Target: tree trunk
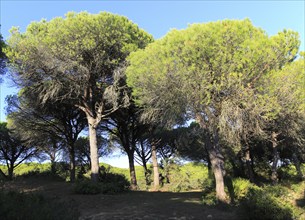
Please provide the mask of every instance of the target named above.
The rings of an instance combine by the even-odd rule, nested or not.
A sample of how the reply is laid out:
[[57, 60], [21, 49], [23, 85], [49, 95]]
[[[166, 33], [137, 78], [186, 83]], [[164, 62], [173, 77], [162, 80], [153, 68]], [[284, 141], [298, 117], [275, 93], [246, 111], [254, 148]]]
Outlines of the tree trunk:
[[274, 132], [272, 132], [271, 138], [273, 153], [273, 157], [272, 170], [271, 179], [274, 185], [275, 184], [278, 182], [278, 178], [277, 167], [279, 159], [279, 156], [277, 148], [278, 143], [277, 142], [277, 135], [279, 135]]
[[138, 189], [137, 181], [136, 176], [135, 168], [134, 163], [134, 151], [127, 153], [128, 157], [129, 163], [130, 176], [131, 182], [131, 189], [134, 190]]
[[0, 169], [0, 175], [3, 179], [7, 179], [7, 177], [4, 172]]
[[51, 172], [54, 176], [56, 173], [56, 168], [55, 159], [51, 158], [50, 157], [51, 165]]
[[246, 165], [247, 169], [248, 177], [251, 183], [254, 183], [254, 174], [251, 160], [250, 153], [250, 148], [251, 147], [247, 146], [245, 152], [245, 157]]
[[90, 149], [91, 167], [91, 180], [94, 182], [98, 182], [99, 178], [99, 162], [98, 153], [97, 140], [97, 136], [95, 119], [87, 115], [88, 124], [89, 128], [89, 137]]
[[151, 182], [150, 180], [150, 176], [149, 171], [147, 167], [147, 165], [145, 159], [142, 161], [143, 165], [143, 166], [145, 177], [146, 186], [149, 186]]
[[75, 150], [73, 145], [68, 146], [70, 147], [69, 153], [70, 155], [69, 154], [70, 158], [70, 182], [74, 182], [75, 180], [75, 166], [76, 168], [75, 163]]
[[157, 156], [156, 151], [156, 147], [153, 143], [152, 148], [152, 153], [151, 151], [152, 157], [151, 155], [152, 159], [153, 168], [154, 182], [154, 190], [158, 190], [160, 184], [159, 181], [159, 174], [158, 167]]
[[226, 196], [227, 198], [224, 188], [224, 171], [223, 164], [224, 164], [222, 156], [219, 153], [218, 154], [216, 149], [213, 148], [209, 150], [209, 156], [211, 161], [213, 173], [214, 173], [215, 180], [216, 186], [216, 198], [221, 201], [224, 202], [226, 202]]
[[206, 151], [208, 152], [209, 158], [214, 176], [215, 180], [216, 188], [216, 198], [220, 201], [226, 203], [227, 203], [227, 197], [226, 193], [224, 189], [225, 184], [224, 183], [224, 177], [225, 173], [224, 166], [224, 158], [220, 150], [218, 131], [217, 128], [213, 133], [212, 137], [213, 139], [213, 144], [211, 141], [211, 135], [208, 131], [207, 125], [203, 117], [200, 113], [196, 113], [196, 119], [200, 126], [205, 132], [205, 143]]
[[218, 135], [216, 132], [213, 139], [213, 143], [212, 144], [210, 138], [207, 134], [206, 141], [206, 145], [209, 156], [210, 162], [211, 162], [212, 170], [214, 175], [216, 187], [216, 198], [220, 201], [226, 203], [227, 203], [227, 196], [225, 190], [224, 177], [225, 173], [224, 168], [224, 158], [221, 153], [219, 143]]
[[297, 171], [297, 175], [300, 180], [304, 179], [304, 177], [301, 169], [300, 162], [296, 154], [297, 153], [293, 153], [292, 157], [293, 159], [294, 164]]
[[8, 179], [10, 180], [14, 179], [13, 178], [14, 172], [13, 174], [14, 168], [14, 164], [10, 164], [8, 167]]

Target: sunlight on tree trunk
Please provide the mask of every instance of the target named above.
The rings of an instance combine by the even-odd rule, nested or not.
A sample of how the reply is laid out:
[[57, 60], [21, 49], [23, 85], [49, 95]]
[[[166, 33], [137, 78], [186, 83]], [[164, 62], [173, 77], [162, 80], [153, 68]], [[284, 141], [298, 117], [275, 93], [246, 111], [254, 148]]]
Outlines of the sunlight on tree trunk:
[[153, 167], [154, 183], [154, 190], [158, 190], [160, 184], [159, 181], [159, 177], [158, 164], [157, 159], [156, 148], [155, 144], [152, 144], [152, 161]]
[[97, 139], [97, 135], [96, 128], [94, 124], [94, 119], [92, 118], [93, 119], [88, 118], [89, 130], [89, 135], [90, 149], [91, 167], [91, 180], [94, 182], [98, 182], [99, 178], [99, 161], [98, 154]]

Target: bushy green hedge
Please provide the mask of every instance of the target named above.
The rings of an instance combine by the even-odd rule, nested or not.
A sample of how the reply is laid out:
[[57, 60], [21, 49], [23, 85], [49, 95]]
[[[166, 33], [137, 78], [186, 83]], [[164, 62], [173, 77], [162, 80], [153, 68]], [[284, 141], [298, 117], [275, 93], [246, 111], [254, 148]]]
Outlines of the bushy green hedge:
[[209, 178], [208, 171], [208, 169], [206, 165], [197, 163], [190, 163], [183, 165], [173, 164], [171, 165], [169, 177], [170, 183], [165, 185], [169, 191], [178, 192], [188, 191], [193, 190], [200, 190], [210, 186], [211, 185], [213, 180]]
[[74, 188], [74, 192], [78, 194], [97, 194], [101, 193], [106, 194], [112, 194], [119, 193], [125, 191], [129, 189], [130, 185], [129, 181], [123, 175], [110, 173], [104, 173], [100, 182], [95, 183], [89, 180], [90, 179], [85, 179], [76, 183]]
[[250, 187], [248, 192], [243, 202], [243, 206], [247, 214], [248, 219], [252, 220], [256, 219], [269, 220], [290, 220], [294, 219], [294, 211], [291, 205], [287, 203], [283, 203], [280, 198], [275, 197], [275, 196], [263, 189], [258, 187]]
[[241, 200], [246, 197], [249, 190], [249, 188], [253, 187], [254, 186], [249, 180], [241, 178], [235, 178], [237, 179], [233, 179], [234, 198], [234, 200], [238, 200], [237, 201]]
[[45, 198], [44, 196], [35, 194], [28, 194], [15, 192], [11, 191], [12, 192], [0, 192], [0, 220], [19, 220], [23, 219], [36, 220], [59, 220], [57, 219], [66, 220], [73, 220], [78, 219], [79, 215], [77, 208], [74, 203], [70, 202], [69, 203], [58, 201], [58, 199]]

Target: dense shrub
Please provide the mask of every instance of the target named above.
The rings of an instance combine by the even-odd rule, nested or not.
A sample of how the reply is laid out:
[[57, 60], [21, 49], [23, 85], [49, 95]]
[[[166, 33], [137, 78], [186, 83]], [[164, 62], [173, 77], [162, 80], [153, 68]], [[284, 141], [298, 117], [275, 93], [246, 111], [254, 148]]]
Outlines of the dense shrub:
[[0, 192], [0, 206], [1, 220], [18, 220], [22, 219], [39, 220], [43, 219], [46, 220], [55, 220], [59, 219], [64, 220], [73, 220], [78, 219], [79, 215], [77, 208], [73, 202], [66, 203], [62, 202], [57, 199], [46, 198], [41, 195], [20, 193], [11, 191], [6, 193], [4, 192]]
[[240, 200], [246, 197], [247, 194], [250, 187], [254, 186], [253, 185], [249, 180], [241, 178], [235, 178], [237, 179], [233, 179], [234, 198], [234, 200]]
[[287, 220], [294, 219], [294, 211], [291, 205], [287, 203], [282, 202], [280, 198], [273, 196], [272, 193], [268, 193], [268, 191], [258, 187], [250, 187], [247, 193], [243, 202], [243, 206], [247, 214], [246, 215], [250, 220], [254, 219], [275, 220]]
[[205, 164], [193, 163], [189, 163], [181, 166], [177, 164], [173, 164], [170, 166], [172, 166], [170, 170], [169, 179], [170, 183], [165, 185], [169, 191], [177, 192], [204, 189], [208, 187], [212, 184], [212, 180], [208, 175], [208, 169]]
[[216, 192], [213, 190], [205, 190], [203, 195], [202, 198], [202, 204], [207, 205], [209, 206], [218, 204], [218, 200], [216, 198]]
[[81, 181], [77, 182], [74, 188], [74, 192], [78, 194], [97, 194], [101, 193], [106, 194], [112, 194], [119, 193], [125, 191], [129, 189], [130, 185], [129, 181], [123, 175], [111, 173], [104, 173], [101, 177], [101, 181], [96, 183], [93, 182], [88, 179], [85, 179]]
[[83, 180], [78, 182], [77, 182], [74, 187], [74, 192], [77, 194], [91, 194], [89, 195], [97, 194], [101, 193], [101, 185], [100, 183], [96, 183], [89, 180]]

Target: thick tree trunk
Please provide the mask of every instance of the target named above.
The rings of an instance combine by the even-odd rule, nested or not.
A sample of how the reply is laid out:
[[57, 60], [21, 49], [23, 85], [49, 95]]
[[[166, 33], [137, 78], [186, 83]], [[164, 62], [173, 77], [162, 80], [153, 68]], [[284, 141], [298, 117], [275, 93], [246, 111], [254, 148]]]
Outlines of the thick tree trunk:
[[272, 132], [271, 139], [273, 152], [272, 154], [273, 158], [272, 169], [271, 179], [274, 185], [275, 184], [278, 182], [278, 178], [277, 167], [279, 159], [279, 156], [277, 148], [277, 134], [274, 132]]
[[156, 147], [153, 143], [152, 148], [152, 154], [151, 152], [152, 156], [151, 155], [152, 159], [153, 168], [154, 182], [154, 190], [158, 190], [160, 184], [159, 181], [159, 172], [158, 167], [157, 156], [156, 151]]
[[208, 152], [209, 158], [214, 176], [215, 180], [216, 188], [216, 198], [220, 201], [226, 203], [227, 203], [227, 196], [225, 190], [224, 178], [225, 174], [224, 165], [224, 158], [221, 152], [219, 142], [219, 138], [217, 129], [212, 133], [213, 142], [213, 144], [211, 140], [211, 136], [210, 132], [207, 132], [208, 129], [203, 117], [200, 113], [196, 113], [196, 119], [202, 129], [206, 131], [205, 138], [205, 143], [206, 151]]
[[297, 175], [300, 180], [304, 179], [303, 173], [302, 172], [300, 162], [296, 154], [297, 153], [293, 153], [292, 157], [293, 159], [294, 164], [297, 172]]
[[90, 149], [91, 167], [91, 180], [94, 182], [98, 182], [99, 178], [99, 162], [98, 153], [97, 140], [97, 136], [95, 119], [87, 116], [89, 128], [89, 137]]
[[209, 155], [215, 180], [216, 186], [216, 195], [217, 199], [223, 202], [226, 202], [226, 198], [227, 198], [224, 188], [225, 184], [224, 186], [224, 163], [222, 155], [218, 152], [217, 153], [218, 150], [213, 147], [209, 151]]
[[225, 190], [224, 178], [225, 174], [224, 165], [224, 158], [222, 154], [221, 154], [218, 135], [217, 131], [216, 131], [213, 136], [213, 143], [212, 143], [210, 138], [207, 134], [205, 143], [211, 164], [213, 173], [214, 175], [216, 187], [216, 198], [220, 201], [226, 203], [227, 203], [227, 196]]
[[136, 176], [135, 168], [134, 163], [134, 151], [127, 153], [128, 157], [129, 163], [130, 176], [131, 182], [131, 189], [134, 190], [138, 189], [137, 181]]
[[75, 162], [75, 150], [73, 145], [68, 146], [70, 147], [69, 153], [70, 155], [69, 154], [70, 160], [70, 182], [74, 182], [75, 180], [75, 167], [76, 169]]
[[246, 165], [247, 169], [248, 177], [251, 183], [254, 183], [254, 174], [251, 160], [250, 153], [250, 148], [251, 147], [247, 146], [245, 152], [245, 157]]

